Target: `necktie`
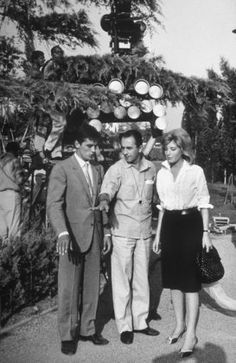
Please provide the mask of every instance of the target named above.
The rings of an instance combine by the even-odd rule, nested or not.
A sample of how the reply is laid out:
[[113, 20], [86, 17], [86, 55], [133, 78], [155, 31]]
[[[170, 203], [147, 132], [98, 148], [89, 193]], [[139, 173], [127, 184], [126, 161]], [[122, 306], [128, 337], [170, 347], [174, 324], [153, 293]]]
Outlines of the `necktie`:
[[87, 181], [89, 188], [89, 190], [92, 197], [93, 194], [93, 189], [92, 182], [90, 177], [88, 167], [89, 169], [89, 164], [90, 163], [86, 162], [84, 170], [85, 170], [85, 177]]

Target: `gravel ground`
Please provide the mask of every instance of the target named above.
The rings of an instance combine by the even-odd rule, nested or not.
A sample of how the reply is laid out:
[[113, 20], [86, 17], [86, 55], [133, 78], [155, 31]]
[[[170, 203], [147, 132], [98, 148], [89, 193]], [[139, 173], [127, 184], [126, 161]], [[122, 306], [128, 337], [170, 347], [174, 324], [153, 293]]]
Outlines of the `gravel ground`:
[[[57, 332], [56, 312], [52, 311], [43, 315], [36, 316], [29, 322], [6, 332], [2, 331], [0, 338], [0, 362], [5, 363], [61, 363], [65, 362], [90, 363], [151, 363], [169, 363], [181, 361], [199, 363], [236, 363], [236, 313], [217, 307], [213, 300], [202, 289], [201, 296], [201, 310], [198, 328], [198, 336], [199, 342], [193, 356], [183, 360], [179, 358], [178, 351], [181, 347], [182, 342], [172, 345], [167, 345], [167, 337], [173, 326], [173, 311], [168, 290], [163, 290], [158, 311], [162, 315], [162, 320], [149, 324], [160, 331], [160, 335], [156, 337], [149, 337], [135, 333], [134, 344], [127, 346], [120, 342], [114, 321], [111, 316], [110, 294], [104, 305], [103, 313], [101, 317], [100, 325], [104, 325], [103, 335], [111, 341], [106, 347], [95, 346], [89, 342], [79, 342], [77, 352], [73, 357], [68, 357], [61, 354]], [[236, 299], [236, 237], [231, 235], [213, 236], [213, 241], [219, 252], [226, 270], [225, 275], [221, 282], [225, 290], [232, 298]]]

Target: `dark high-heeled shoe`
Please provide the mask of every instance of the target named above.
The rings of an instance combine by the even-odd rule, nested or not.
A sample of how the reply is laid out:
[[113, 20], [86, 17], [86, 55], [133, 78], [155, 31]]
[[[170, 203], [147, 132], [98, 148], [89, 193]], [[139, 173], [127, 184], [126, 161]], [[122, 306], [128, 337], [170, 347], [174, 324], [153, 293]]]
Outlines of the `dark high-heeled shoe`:
[[198, 342], [198, 338], [196, 338], [195, 342], [192, 348], [192, 349], [187, 350], [183, 351], [181, 350], [179, 351], [181, 358], [185, 358], [188, 357], [193, 354], [193, 353]]
[[168, 343], [170, 344], [174, 344], [183, 336], [186, 331], [186, 327], [178, 336], [171, 336], [173, 337], [169, 336], [168, 339]]

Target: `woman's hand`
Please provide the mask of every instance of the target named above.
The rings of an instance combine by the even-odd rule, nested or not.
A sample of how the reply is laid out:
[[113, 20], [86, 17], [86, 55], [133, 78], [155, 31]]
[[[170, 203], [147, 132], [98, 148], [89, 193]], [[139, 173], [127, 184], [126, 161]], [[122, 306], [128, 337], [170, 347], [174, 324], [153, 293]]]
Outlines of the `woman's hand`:
[[212, 244], [211, 239], [209, 235], [209, 232], [203, 232], [202, 245], [203, 248], [206, 248], [206, 251], [209, 252], [209, 251], [212, 247]]
[[157, 254], [160, 254], [161, 250], [161, 245], [160, 241], [159, 236], [156, 235], [156, 236], [153, 242], [153, 252]]

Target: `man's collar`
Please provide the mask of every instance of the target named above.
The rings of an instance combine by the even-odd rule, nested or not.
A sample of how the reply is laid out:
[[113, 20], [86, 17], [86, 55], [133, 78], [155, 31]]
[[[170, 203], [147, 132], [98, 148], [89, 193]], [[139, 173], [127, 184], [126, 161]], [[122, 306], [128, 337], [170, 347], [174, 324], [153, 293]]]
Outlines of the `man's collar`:
[[87, 162], [84, 160], [75, 152], [74, 155], [79, 164], [82, 168], [84, 167], [86, 163], [90, 163], [89, 164], [91, 163]]
[[[140, 156], [140, 160], [139, 169], [137, 169], [141, 172], [146, 170], [150, 168], [150, 166], [146, 158], [142, 155]], [[130, 163], [130, 164], [126, 162], [126, 160], [125, 159], [121, 159], [123, 160], [126, 167], [127, 168], [135, 167], [134, 164]]]

